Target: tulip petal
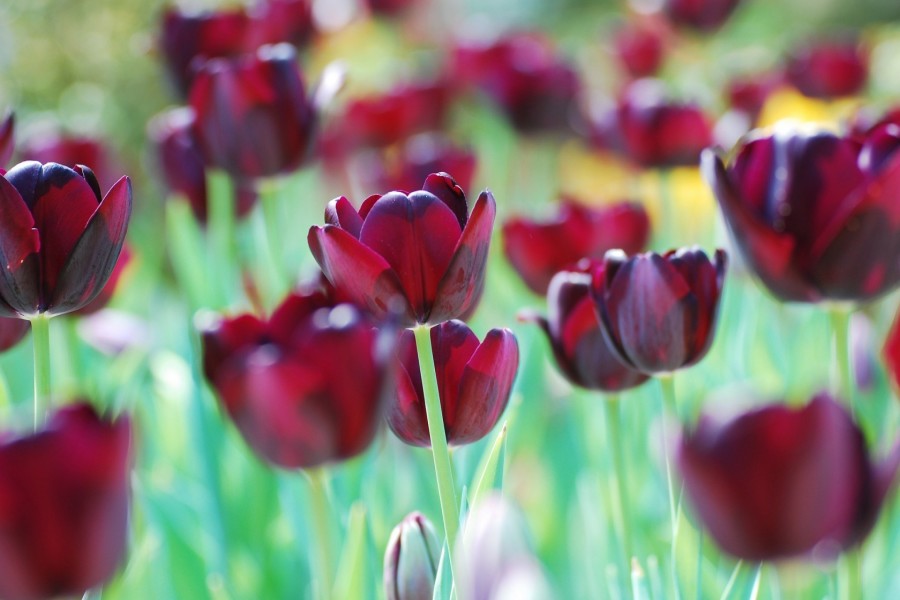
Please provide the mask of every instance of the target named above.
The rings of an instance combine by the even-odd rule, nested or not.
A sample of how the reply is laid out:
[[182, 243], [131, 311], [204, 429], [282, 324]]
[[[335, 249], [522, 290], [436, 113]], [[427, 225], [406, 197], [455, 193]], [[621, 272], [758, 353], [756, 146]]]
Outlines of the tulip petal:
[[338, 226], [358, 239], [362, 228], [363, 220], [347, 198], [342, 196], [329, 202], [325, 211], [325, 220], [327, 224]]
[[38, 232], [34, 227], [34, 219], [18, 191], [5, 177], [0, 176], [0, 271], [2, 278], [0, 314], [10, 316], [17, 314], [32, 314], [38, 312], [40, 305], [40, 288], [38, 254], [40, 247], [40, 238]]
[[459, 222], [460, 230], [464, 229], [468, 218], [468, 207], [465, 194], [461, 188], [453, 178], [448, 174], [444, 172], [430, 174], [426, 179], [422, 189], [433, 194], [448, 206], [456, 216]]
[[122, 177], [110, 190], [99, 205], [72, 249], [60, 273], [55, 288], [51, 288], [52, 295], [47, 307], [47, 313], [58, 314], [69, 312], [87, 304], [100, 293], [114, 268], [123, 245], [132, 208], [132, 187], [129, 177]]
[[431, 444], [424, 401], [424, 395], [414, 335], [411, 330], [404, 330], [401, 334], [398, 344], [394, 373], [396, 389], [395, 396], [389, 404], [386, 415], [387, 423], [396, 436], [407, 444], [429, 448]]
[[462, 321], [452, 320], [441, 323], [430, 329], [430, 334], [432, 345], [434, 368], [437, 380], [445, 429], [449, 431], [457, 416], [459, 407], [460, 382], [467, 364], [479, 346], [479, 339]]

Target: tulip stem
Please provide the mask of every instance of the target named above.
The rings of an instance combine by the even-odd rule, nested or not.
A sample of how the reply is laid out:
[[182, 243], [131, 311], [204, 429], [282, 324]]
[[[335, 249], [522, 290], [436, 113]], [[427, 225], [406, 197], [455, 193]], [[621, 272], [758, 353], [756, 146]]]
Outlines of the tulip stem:
[[327, 489], [326, 474], [323, 469], [310, 469], [305, 471], [310, 484], [310, 515], [317, 540], [318, 551], [311, 554], [318, 557], [317, 561], [320, 598], [324, 600], [331, 600], [334, 581], [332, 558], [332, 547], [329, 523], [330, 523], [329, 503]]
[[863, 559], [862, 546], [849, 551], [845, 558], [846, 562], [846, 575], [847, 581], [846, 598], [849, 600], [863, 600], [862, 573], [862, 565]]
[[219, 300], [216, 304], [217, 308], [227, 306], [234, 292], [235, 280], [232, 272], [237, 266], [235, 234], [235, 213], [234, 186], [226, 173], [212, 171], [207, 176], [207, 186], [209, 202], [209, 231], [212, 271], [216, 276], [218, 286]]
[[50, 357], [49, 324], [50, 317], [42, 313], [30, 320], [33, 340], [34, 364], [34, 429], [37, 430], [43, 422], [48, 408], [51, 384], [50, 375]]
[[459, 515], [451, 462], [444, 425], [438, 385], [434, 364], [430, 330], [427, 326], [418, 326], [413, 329], [422, 379], [426, 414], [431, 444], [444, 527], [449, 550], [448, 556], [451, 573], [453, 572], [452, 555], [459, 523]]
[[849, 341], [850, 311], [840, 308], [832, 308], [829, 313], [834, 334], [834, 350], [837, 364], [838, 380], [837, 389], [853, 415], [855, 406], [853, 390], [854, 390], [851, 359], [850, 355], [851, 351]]
[[671, 451], [667, 433], [666, 413], [669, 413], [677, 419], [677, 406], [674, 383], [674, 375], [670, 374], [656, 377], [660, 383], [663, 408], [661, 414], [663, 419], [661, 432], [666, 473], [672, 535], [671, 546], [671, 574], [676, 598], [681, 598], [678, 582], [676, 563], [676, 557], [678, 526], [678, 515], [676, 509], [673, 475], [670, 456]]
[[[626, 583], [630, 588], [632, 584], [629, 574], [633, 552], [631, 536], [631, 519], [629, 499], [623, 442], [621, 433], [622, 423], [620, 402], [618, 394], [609, 394], [604, 403], [607, 429], [609, 436], [609, 445], [614, 467], [619, 508], [621, 531], [622, 550], [625, 556], [625, 565]], [[632, 595], [630, 589], [628, 596]]]
[[281, 297], [285, 289], [284, 280], [288, 273], [284, 262], [285, 250], [281, 233], [282, 218], [281, 201], [279, 190], [279, 182], [273, 181], [266, 181], [261, 184], [260, 191], [261, 203], [264, 219], [269, 252], [269, 256], [275, 281], [276, 297]]

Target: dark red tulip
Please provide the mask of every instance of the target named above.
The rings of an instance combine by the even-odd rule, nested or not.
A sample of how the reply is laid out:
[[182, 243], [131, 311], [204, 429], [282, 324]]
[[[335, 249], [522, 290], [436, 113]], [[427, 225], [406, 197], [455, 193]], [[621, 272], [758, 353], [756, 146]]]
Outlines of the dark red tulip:
[[648, 215], [641, 205], [624, 202], [604, 207], [592, 207], [564, 198], [552, 219], [540, 221], [517, 217], [509, 219], [503, 226], [504, 253], [509, 261], [531, 290], [541, 295], [546, 293], [551, 280], [557, 272], [572, 267], [582, 258], [602, 258], [608, 250], [619, 248], [630, 255], [644, 250], [649, 238], [650, 224]]
[[726, 89], [728, 103], [731, 108], [750, 116], [751, 120], [756, 121], [769, 97], [782, 82], [781, 74], [762, 73], [750, 76], [746, 76], [731, 80]]
[[482, 293], [491, 234], [496, 213], [496, 205], [492, 194], [486, 190], [478, 197], [470, 216], [464, 192], [448, 174], [438, 173], [427, 177], [422, 189], [408, 195], [400, 192], [369, 196], [358, 212], [344, 196], [331, 201], [325, 212], [326, 226], [310, 228], [308, 240], [314, 257], [332, 284], [378, 317], [395, 316], [405, 326], [430, 323], [435, 324], [465, 315], [473, 310]]
[[673, 23], [707, 33], [717, 30], [726, 22], [739, 4], [741, 0], [664, 0], [663, 8], [665, 13]]
[[0, 269], [0, 314], [28, 316], [43, 313], [54, 315], [74, 311], [86, 305], [100, 294], [115, 265], [124, 240], [132, 205], [131, 182], [123, 176], [101, 201], [100, 188], [92, 171], [84, 166], [73, 169], [54, 163], [43, 164], [29, 161], [18, 164], [0, 178], [0, 263], [4, 268]]
[[454, 49], [452, 70], [456, 81], [478, 89], [494, 102], [507, 117], [515, 128], [525, 133], [559, 130], [568, 130], [581, 86], [577, 72], [556, 51], [548, 39], [538, 34], [516, 34], [496, 41], [491, 44], [461, 44]]
[[5, 168], [12, 156], [15, 146], [15, 121], [14, 114], [10, 111], [0, 124], [0, 168]]
[[196, 75], [190, 94], [189, 102], [196, 114], [195, 131], [196, 139], [206, 164], [223, 170], [235, 177], [243, 179], [277, 175], [298, 168], [308, 156], [316, 121], [316, 111], [306, 94], [293, 47], [286, 43], [273, 46], [263, 46], [255, 54], [236, 59], [214, 59], [206, 62]]
[[819, 394], [805, 407], [795, 409], [780, 405], [772, 405], [751, 411], [720, 425], [702, 417], [695, 430], [686, 432], [678, 448], [677, 463], [683, 476], [686, 493], [698, 517], [721, 549], [734, 557], [754, 562], [836, 552], [859, 544], [871, 530], [894, 478], [900, 457], [896, 450], [890, 460], [876, 462], [871, 459], [862, 433], [844, 408], [826, 394]]
[[131, 429], [128, 419], [123, 417], [110, 422], [100, 418], [88, 403], [67, 406], [57, 411], [40, 431], [28, 436], [5, 436], [0, 447], [0, 596], [5, 600], [33, 600], [66, 597], [77, 597], [109, 580], [123, 561], [127, 547]]
[[30, 322], [24, 319], [14, 318], [0, 317], [0, 353], [8, 350], [17, 345], [24, 337], [30, 329]]
[[787, 80], [803, 94], [810, 97], [828, 99], [855, 95], [863, 92], [868, 76], [868, 55], [855, 40], [847, 41], [832, 40], [808, 43], [795, 49], [788, 58], [786, 70]]
[[308, 468], [352, 457], [364, 451], [374, 438], [383, 417], [383, 387], [387, 364], [382, 336], [357, 309], [349, 304], [334, 305], [323, 291], [314, 291], [289, 295], [267, 321], [248, 314], [213, 322], [203, 330], [203, 366], [206, 377], [216, 391], [219, 401], [249, 446], [265, 461], [282, 468]]
[[305, 45], [311, 38], [315, 31], [312, 10], [312, 0], [263, 0], [255, 5], [249, 10], [250, 22], [248, 29], [246, 47], [248, 51], [252, 51], [259, 46], [284, 42], [289, 43], [299, 48]]
[[79, 165], [88, 165], [97, 176], [100, 187], [106, 189], [115, 184], [114, 174], [123, 170], [113, 158], [113, 154], [104, 141], [94, 137], [82, 135], [67, 135], [54, 130], [48, 130], [32, 136], [20, 143], [17, 154], [22, 161], [36, 161], [42, 163], [57, 163], [74, 169]]
[[594, 135], [598, 144], [614, 149], [630, 160], [645, 168], [660, 168], [698, 164], [701, 151], [712, 143], [711, 123], [702, 110], [693, 104], [678, 103], [667, 100], [660, 83], [652, 80], [641, 80], [631, 84], [615, 107], [600, 115], [596, 122]]
[[593, 273], [592, 293], [607, 340], [620, 358], [633, 368], [649, 374], [670, 372], [696, 363], [704, 357], [712, 344], [727, 261], [724, 250], [717, 250], [713, 263], [699, 248], [684, 248], [664, 254], [647, 253], [629, 257], [618, 251], [611, 251]]
[[827, 132], [780, 129], [773, 133], [752, 135], [736, 148], [728, 165], [722, 155], [710, 150], [703, 154], [703, 168], [734, 239], [745, 260], [770, 291], [781, 300], [813, 302], [824, 300], [867, 301], [894, 289], [900, 280], [900, 155], [894, 151], [900, 144], [900, 128], [891, 124], [868, 135], [863, 143]]
[[666, 30], [661, 22], [645, 17], [644, 19], [632, 19], [625, 23], [615, 32], [612, 43], [612, 48], [615, 56], [627, 74], [635, 79], [655, 75], [660, 68], [664, 59]]
[[[194, 135], [195, 116], [193, 110], [185, 107], [170, 110], [160, 114], [151, 121], [149, 128], [149, 136], [154, 145], [162, 176], [170, 193], [180, 196], [187, 200], [197, 220], [205, 224], [208, 218], [207, 175], [203, 157]], [[253, 181], [237, 181], [233, 182], [235, 197], [235, 213], [238, 218], [246, 216], [256, 204], [258, 198]]]
[[[457, 446], [472, 443], [485, 437], [494, 427], [507, 406], [518, 367], [519, 353], [515, 336], [508, 329], [491, 329], [482, 342], [462, 321], [450, 320], [433, 327], [430, 331], [444, 427], [448, 443]], [[427, 447], [431, 445], [427, 421], [422, 381], [413, 331], [405, 330], [401, 336], [398, 349], [399, 359], [396, 368], [397, 392], [387, 411], [387, 422], [391, 429], [400, 439], [408, 444]]]
[[113, 269], [106, 283], [99, 294], [87, 305], [74, 312], [79, 316], [84, 316], [92, 314], [106, 307], [106, 306], [112, 298], [122, 279], [123, 275], [131, 264], [132, 260], [132, 253], [127, 244], [123, 244], [121, 251]]
[[418, 0], [365, 0], [365, 2], [371, 12], [376, 14], [388, 16], [395, 16], [400, 14], [417, 4]]
[[591, 273], [598, 267], [598, 262], [585, 258], [577, 267], [557, 273], [551, 282], [547, 294], [548, 314], [546, 318], [534, 315], [525, 315], [526, 319], [536, 321], [544, 330], [551, 345], [558, 367], [570, 382], [583, 388], [614, 392], [625, 390], [639, 385], [648, 379], [647, 375], [635, 370], [619, 358], [602, 332], [591, 295]]

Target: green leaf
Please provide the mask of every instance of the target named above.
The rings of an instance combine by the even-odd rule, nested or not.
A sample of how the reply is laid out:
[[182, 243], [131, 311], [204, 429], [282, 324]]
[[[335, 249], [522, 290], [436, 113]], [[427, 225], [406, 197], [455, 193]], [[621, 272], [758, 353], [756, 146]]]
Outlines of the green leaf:
[[492, 444], [483, 457], [473, 480], [474, 486], [470, 505], [476, 505], [491, 489], [502, 489], [503, 479], [503, 465], [506, 451], [507, 423], [504, 423]]
[[445, 538], [438, 567], [433, 596], [433, 600], [451, 600], [454, 596], [454, 592], [453, 580], [449, 563], [447, 539]]
[[366, 516], [366, 506], [361, 502], [357, 502], [351, 506], [346, 541], [341, 557], [337, 574], [337, 581], [332, 598], [353, 598], [362, 600], [371, 596], [366, 584], [369, 579], [367, 571]]

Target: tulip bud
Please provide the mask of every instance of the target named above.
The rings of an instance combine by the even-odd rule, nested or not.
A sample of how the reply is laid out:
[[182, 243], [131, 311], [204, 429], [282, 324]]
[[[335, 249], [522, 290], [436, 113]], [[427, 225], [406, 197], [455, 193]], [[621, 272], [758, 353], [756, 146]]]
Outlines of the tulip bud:
[[384, 587], [387, 600], [408, 600], [431, 599], [441, 554], [441, 543], [430, 521], [419, 512], [413, 512], [403, 519], [392, 531], [384, 557]]

